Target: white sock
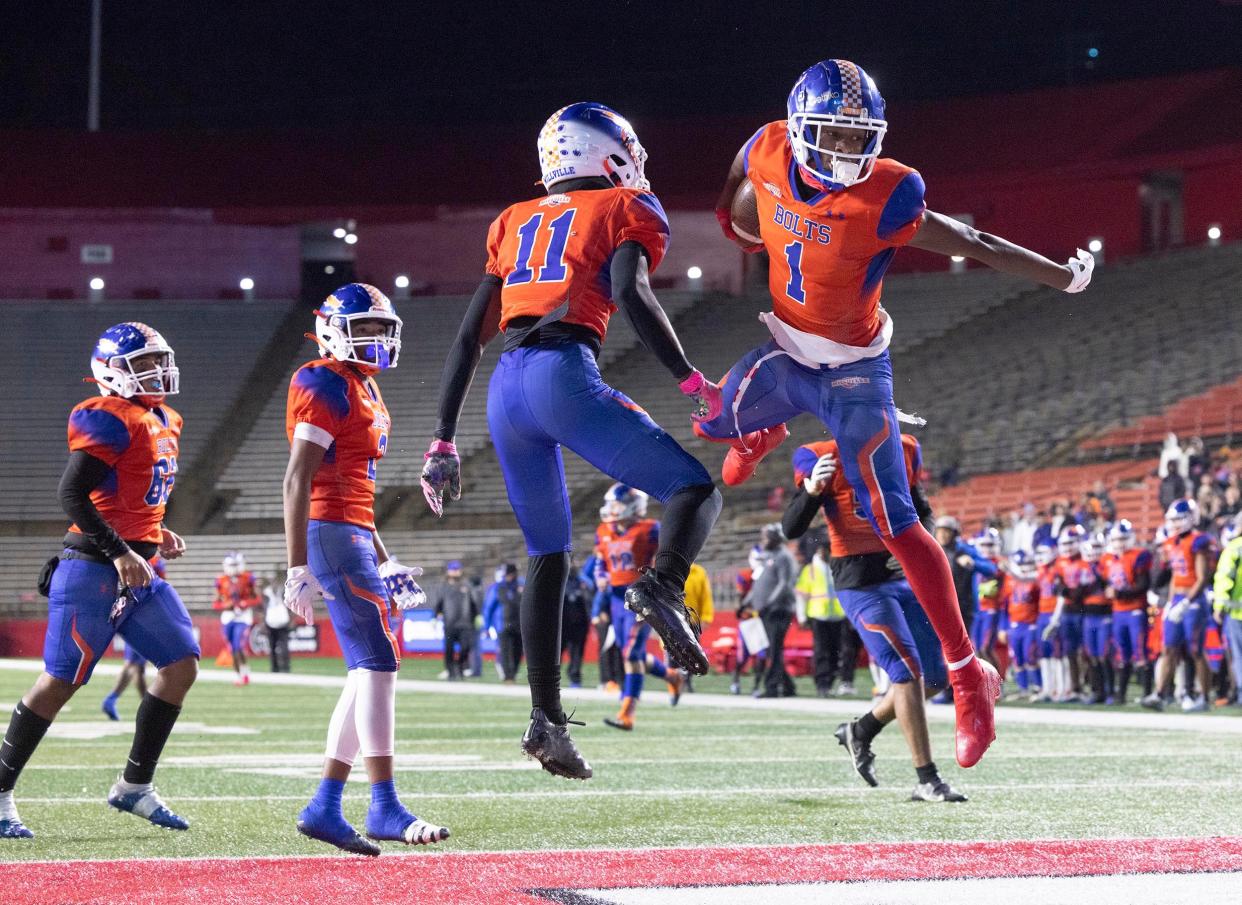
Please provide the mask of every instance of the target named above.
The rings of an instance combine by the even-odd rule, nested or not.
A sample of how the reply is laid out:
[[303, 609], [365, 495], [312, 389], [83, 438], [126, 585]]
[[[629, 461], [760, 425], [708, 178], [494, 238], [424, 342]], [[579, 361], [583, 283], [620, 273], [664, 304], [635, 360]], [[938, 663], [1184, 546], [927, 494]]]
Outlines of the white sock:
[[1041, 691], [1045, 694], [1051, 694], [1052, 686], [1050, 663], [1048, 658], [1039, 658], [1040, 685]]
[[250, 674], [250, 666], [248, 662], [241, 665], [241, 670], [240, 674], [245, 677], [248, 677]]
[[361, 751], [364, 757], [393, 756], [395, 744], [395, 689], [397, 672], [383, 672], [361, 669], [356, 671], [359, 675], [357, 701], [355, 713], [356, 733], [361, 745]]
[[348, 672], [344, 688], [330, 719], [327, 736], [326, 757], [352, 766], [358, 754], [360, 745], [356, 725], [355, 710], [359, 682], [358, 674], [364, 671], [355, 669]]
[[12, 790], [0, 793], [0, 820], [5, 820], [21, 822], [16, 809]]

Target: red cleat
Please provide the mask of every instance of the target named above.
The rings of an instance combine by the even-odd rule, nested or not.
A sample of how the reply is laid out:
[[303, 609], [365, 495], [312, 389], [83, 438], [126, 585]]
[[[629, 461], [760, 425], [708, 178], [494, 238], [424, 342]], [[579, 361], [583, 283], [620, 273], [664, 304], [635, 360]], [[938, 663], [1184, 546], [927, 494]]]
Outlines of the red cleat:
[[974, 767], [995, 739], [995, 706], [1002, 687], [1000, 676], [992, 666], [976, 656], [966, 667], [950, 672], [950, 680], [953, 688], [956, 717], [956, 760], [962, 768]]
[[722, 479], [727, 486], [738, 486], [750, 478], [762, 460], [788, 438], [788, 430], [785, 424], [747, 434], [744, 446], [742, 440], [729, 440], [731, 447], [725, 458], [722, 468]]

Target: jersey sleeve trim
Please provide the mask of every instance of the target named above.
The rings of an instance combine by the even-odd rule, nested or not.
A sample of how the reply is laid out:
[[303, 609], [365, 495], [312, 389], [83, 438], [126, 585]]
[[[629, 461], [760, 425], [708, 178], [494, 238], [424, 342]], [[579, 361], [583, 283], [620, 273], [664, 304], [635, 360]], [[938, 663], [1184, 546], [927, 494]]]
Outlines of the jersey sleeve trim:
[[129, 427], [121, 418], [111, 412], [95, 408], [81, 408], [72, 412], [69, 421], [69, 451], [84, 451], [111, 466], [115, 465], [121, 456], [130, 446], [132, 439]]
[[325, 430], [307, 422], [298, 422], [294, 430], [294, 439], [300, 439], [313, 443], [326, 449], [330, 448], [335, 441], [334, 435]]
[[919, 221], [925, 209], [925, 184], [920, 174], [916, 171], [909, 171], [891, 192], [882, 210], [877, 227], [877, 238], [896, 245], [906, 245], [917, 231]]
[[746, 143], [743, 150], [743, 166], [744, 174], [749, 175], [749, 162], [751, 149], [767, 128], [767, 125], [760, 127], [750, 138]]

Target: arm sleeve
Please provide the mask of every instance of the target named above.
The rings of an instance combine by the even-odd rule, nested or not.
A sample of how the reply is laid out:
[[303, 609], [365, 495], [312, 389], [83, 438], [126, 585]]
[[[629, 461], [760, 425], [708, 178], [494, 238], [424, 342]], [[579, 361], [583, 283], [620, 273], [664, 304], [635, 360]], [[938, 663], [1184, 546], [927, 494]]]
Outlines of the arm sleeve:
[[910, 487], [913, 505], [920, 521], [926, 523], [930, 518], [932, 514], [932, 508], [921, 486], [915, 484]]
[[877, 227], [877, 238], [886, 244], [895, 247], [908, 244], [919, 229], [926, 206], [924, 201], [925, 185], [921, 175], [916, 171], [912, 170], [900, 181], [890, 194], [881, 212]]
[[995, 563], [980, 554], [973, 546], [967, 544], [965, 546], [966, 550], [974, 560], [976, 573], [981, 578], [992, 578], [996, 577], [998, 571]]
[[110, 464], [80, 449], [71, 453], [69, 460], [60, 482], [58, 492], [62, 509], [78, 527], [89, 542], [108, 558], [113, 559], [129, 551], [129, 547], [101, 516], [90, 498], [90, 492], [101, 484], [113, 470]]
[[472, 383], [483, 349], [499, 330], [500, 316], [501, 278], [491, 272], [489, 258], [489, 272], [479, 285], [471, 299], [455, 340], [450, 347], [443, 371], [439, 391], [438, 420], [435, 437], [450, 443], [455, 436], [462, 406]]
[[613, 247], [618, 248], [627, 242], [636, 242], [641, 246], [647, 257], [651, 274], [657, 270], [668, 248], [670, 237], [670, 229], [666, 213], [656, 196], [648, 192], [619, 193], [619, 203], [614, 209], [617, 217]]
[[794, 540], [800, 538], [809, 528], [822, 505], [822, 499], [818, 497], [813, 497], [800, 487], [786, 509], [782, 518], [782, 529], [787, 539]]
[[684, 379], [693, 370], [670, 323], [650, 287], [646, 274], [642, 272], [645, 267], [643, 256], [648, 250], [636, 240], [626, 240], [614, 253], [610, 267], [613, 300], [624, 313], [642, 342], [675, 378]]

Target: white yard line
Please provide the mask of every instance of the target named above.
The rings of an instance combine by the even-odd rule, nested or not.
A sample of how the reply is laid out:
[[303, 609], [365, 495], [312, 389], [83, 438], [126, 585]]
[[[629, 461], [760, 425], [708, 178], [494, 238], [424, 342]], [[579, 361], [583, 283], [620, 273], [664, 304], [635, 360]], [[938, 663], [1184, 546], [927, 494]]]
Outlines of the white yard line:
[[[1012, 725], [1079, 727], [1105, 729], [1190, 730], [1207, 734], [1242, 735], [1242, 718], [1132, 712], [1111, 712], [1082, 709], [1062, 709], [1006, 708], [1002, 705], [997, 712], [997, 726]], [[715, 708], [740, 711], [856, 715], [866, 702], [812, 698], [755, 699], [741, 696], [697, 693], [682, 697], [680, 706], [691, 708]], [[398, 680], [399, 691], [447, 695], [485, 696], [529, 700], [526, 687], [463, 682], [441, 682], [418, 680]], [[251, 676], [251, 684], [296, 687], [342, 688], [345, 676], [258, 673]], [[575, 689], [564, 691], [565, 704], [569, 710], [579, 701], [616, 702], [616, 695], [593, 689]], [[33, 677], [41, 668], [41, 661], [0, 658], [0, 669], [28, 672]], [[204, 669], [199, 675], [199, 682], [232, 683], [234, 673]], [[929, 721], [952, 722], [955, 714], [951, 707], [932, 706], [928, 708]], [[102, 663], [95, 668], [96, 675], [117, 675], [121, 669], [120, 664]]]

